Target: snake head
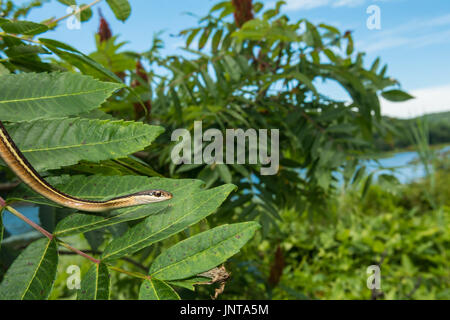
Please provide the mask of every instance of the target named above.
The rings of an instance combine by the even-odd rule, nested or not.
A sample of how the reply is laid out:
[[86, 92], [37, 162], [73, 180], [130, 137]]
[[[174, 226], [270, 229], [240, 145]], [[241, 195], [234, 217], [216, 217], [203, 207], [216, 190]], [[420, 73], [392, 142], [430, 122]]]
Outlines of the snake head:
[[133, 195], [137, 204], [146, 204], [165, 201], [170, 200], [173, 196], [171, 193], [163, 190], [146, 190], [148, 191], [139, 192]]

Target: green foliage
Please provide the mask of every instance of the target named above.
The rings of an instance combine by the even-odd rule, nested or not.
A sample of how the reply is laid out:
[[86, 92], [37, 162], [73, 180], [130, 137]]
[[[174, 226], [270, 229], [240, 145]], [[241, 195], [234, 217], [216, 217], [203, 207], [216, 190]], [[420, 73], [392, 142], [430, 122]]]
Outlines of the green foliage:
[[96, 162], [103, 160], [120, 158], [143, 149], [163, 132], [163, 128], [140, 123], [109, 120], [96, 120], [76, 118], [60, 118], [62, 119], [40, 120], [15, 124], [7, 126], [8, 130], [15, 141], [20, 141], [18, 146], [36, 169], [41, 170], [58, 169], [62, 167], [76, 164], [81, 160]]
[[149, 271], [149, 276], [164, 280], [173, 280], [186, 279], [202, 272], [202, 270], [209, 270], [221, 263], [238, 252], [241, 247], [249, 240], [250, 240], [259, 226], [256, 222], [249, 222], [230, 225], [223, 225], [194, 236], [190, 238], [178, 243], [164, 252], [154, 260]]
[[34, 35], [42, 33], [47, 31], [48, 27], [45, 25], [32, 22], [28, 21], [10, 21], [6, 22], [2, 22], [0, 25], [0, 28], [4, 30], [6, 33], [15, 34]]
[[139, 296], [139, 300], [179, 300], [180, 298], [179, 296], [173, 288], [165, 282], [154, 278], [150, 278], [150, 279], [143, 282], [140, 289]]
[[33, 300], [46, 299], [50, 294], [56, 274], [56, 269], [58, 261], [57, 246], [55, 240], [42, 239], [32, 243], [26, 248], [14, 262], [8, 270], [0, 286], [0, 300]]
[[116, 239], [107, 246], [102, 255], [102, 260], [109, 261], [131, 254], [151, 245], [156, 242], [160, 241], [180, 232], [210, 215], [228, 196], [235, 187], [232, 185], [225, 185], [208, 191], [192, 190], [188, 193], [188, 198], [180, 195], [177, 200], [172, 202], [167, 210], [162, 213], [162, 217], [152, 215], [148, 217], [143, 221], [129, 229], [123, 236]]
[[[234, 262], [231, 271], [236, 276], [223, 298], [228, 299], [371, 299], [374, 293], [366, 287], [367, 274], [366, 270], [370, 265], [381, 264], [381, 293], [378, 298], [391, 300], [406, 299], [449, 299], [448, 278], [450, 238], [448, 233], [450, 206], [448, 195], [442, 207], [436, 210], [419, 201], [429, 183], [425, 180], [407, 185], [399, 185], [392, 191], [387, 191], [377, 184], [371, 186], [364, 200], [360, 200], [358, 189], [344, 191], [338, 199], [330, 199], [329, 207], [330, 213], [328, 219], [312, 219], [306, 216], [299, 217], [295, 211], [283, 212], [283, 220], [279, 225], [280, 231], [259, 242], [255, 240]], [[285, 267], [280, 270], [282, 274], [279, 282], [274, 289], [269, 283], [269, 276], [274, 268], [276, 259], [275, 250], [277, 244], [282, 248]], [[435, 173], [443, 179], [448, 179], [449, 169]], [[442, 185], [439, 189], [443, 197], [447, 189]]]
[[[92, 264], [84, 275], [76, 298], [83, 300], [105, 300], [118, 295], [110, 285], [111, 271], [122, 273], [150, 284], [153, 289], [149, 291], [144, 283], [140, 293], [141, 299], [160, 298], [181, 298], [171, 284], [163, 282], [165, 278], [162, 270], [156, 270], [163, 280], [151, 279], [139, 272], [127, 271], [116, 266], [119, 260], [156, 246], [160, 247], [160, 243], [188, 230], [217, 210], [235, 188], [231, 183], [206, 190], [202, 181], [190, 179], [165, 179], [146, 162], [130, 155], [147, 148], [164, 131], [163, 127], [117, 118], [98, 109], [108, 101], [127, 105], [126, 98], [138, 103], [140, 99], [133, 89], [125, 84], [115, 73], [135, 67], [135, 59], [117, 52], [123, 44], [115, 45], [113, 39], [106, 44], [98, 42], [99, 52], [88, 57], [71, 46], [54, 40], [42, 38], [33, 45], [27, 45], [28, 38], [20, 38], [17, 34], [31, 36], [48, 30], [46, 25], [23, 21], [12, 21], [1, 19], [3, 32], [0, 50], [9, 57], [1, 62], [0, 118], [20, 149], [36, 170], [45, 176], [47, 181], [65, 193], [85, 199], [102, 200], [150, 189], [164, 189], [174, 194], [172, 200], [151, 205], [142, 205], [94, 215], [61, 208], [21, 184], [6, 195], [8, 205], [18, 202], [29, 202], [40, 206], [39, 214], [41, 222], [51, 240], [45, 238], [29, 243], [9, 267], [0, 285], [0, 299], [47, 299], [51, 294], [58, 266], [57, 246], [62, 246], [87, 258]], [[214, 241], [201, 243], [203, 253], [197, 258], [200, 248], [194, 243], [190, 243], [192, 256], [181, 258], [180, 264], [190, 259], [196, 262], [189, 271], [174, 267], [170, 268], [171, 278], [179, 282], [220, 265], [240, 250], [256, 231], [256, 224], [251, 223], [251, 227], [241, 224], [224, 225], [224, 228], [232, 228], [234, 235], [219, 231], [220, 243]], [[98, 260], [75, 249], [60, 239], [83, 234], [85, 238], [97, 256]], [[131, 11], [128, 1], [108, 1], [118, 19], [126, 20]], [[53, 52], [65, 61], [63, 65], [71, 67], [63, 72], [62, 62], [50, 59], [44, 62], [39, 55]], [[203, 233], [184, 240], [203, 238]], [[2, 266], [4, 253], [9, 249], [2, 248]], [[109, 60], [109, 55], [117, 55], [116, 59]], [[165, 249], [160, 256], [164, 262]], [[237, 236], [235, 241], [226, 237]], [[14, 209], [9, 210], [20, 216]], [[173, 251], [176, 246], [166, 250]]]
[[[314, 24], [306, 20], [291, 21], [283, 12], [283, 0], [268, 7], [255, 1], [250, 15], [243, 15], [228, 1], [218, 2], [195, 27], [181, 31], [187, 55], [162, 56], [160, 50], [164, 45], [157, 34], [146, 52], [125, 52], [117, 35], [106, 39], [96, 34], [96, 50], [86, 55], [70, 44], [34, 35], [58, 26], [58, 19], [40, 23], [21, 20], [39, 1], [19, 9], [9, 1], [0, 3], [0, 88], [0, 118], [23, 153], [48, 182], [65, 193], [86, 199], [102, 200], [150, 189], [164, 189], [174, 194], [170, 201], [121, 209], [95, 215], [61, 208], [21, 184], [4, 193], [9, 206], [21, 201], [38, 205], [41, 225], [52, 234], [54, 253], [42, 251], [45, 239], [34, 241], [23, 251], [1, 243], [0, 264], [6, 271], [0, 290], [17, 298], [150, 299], [210, 298], [212, 286], [225, 285], [224, 298], [267, 299], [371, 298], [372, 292], [365, 287], [368, 265], [382, 264], [384, 298], [392, 299], [419, 298], [447, 298], [449, 232], [442, 226], [448, 225], [448, 164], [438, 162], [428, 148], [425, 126], [406, 138], [421, 143], [425, 161], [435, 159], [426, 181], [401, 187], [391, 175], [368, 173], [363, 163], [384, 145], [403, 140], [403, 122], [381, 117], [379, 95], [394, 102], [412, 99], [386, 71], [379, 58], [369, 64], [357, 49], [351, 32], [343, 32], [325, 23]], [[261, 175], [262, 164], [173, 164], [170, 154], [175, 144], [169, 135], [179, 127], [193, 131], [193, 122], [202, 120], [203, 131], [216, 128], [224, 134], [229, 128], [279, 130], [280, 164], [276, 176]], [[83, 276], [80, 290], [76, 292], [66, 287], [67, 265], [80, 264]], [[124, 22], [132, 13], [128, 0], [106, 0], [116, 18]], [[321, 81], [340, 85], [347, 93], [351, 101], [338, 101], [320, 90]], [[90, 254], [87, 260], [61, 251], [57, 270], [56, 247], [70, 244]], [[428, 123], [432, 137], [449, 126], [438, 116]], [[0, 179], [10, 182], [15, 178], [5, 167]], [[17, 279], [11, 275], [22, 267], [27, 274]], [[247, 16], [249, 21], [232, 21], [235, 16]], [[38, 255], [53, 263], [37, 264]], [[29, 276], [34, 269], [42, 284]], [[93, 13], [84, 9], [84, 22]], [[32, 264], [22, 266], [31, 254]], [[24, 290], [25, 280], [33, 285]]]
[[[122, 87], [121, 85], [110, 83], [103, 83], [86, 76], [67, 73], [45, 74], [26, 73], [17, 75], [5, 75], [0, 78], [0, 89], [2, 93], [0, 103], [1, 107], [0, 116], [3, 121], [10, 121], [14, 122], [53, 118], [62, 116], [75, 115], [97, 109], [113, 92]], [[30, 83], [38, 83], [41, 85], [36, 88], [30, 86]], [[76, 104], [76, 108], [72, 107]]]
[[427, 123], [428, 130], [427, 135], [428, 141], [430, 145], [446, 144], [450, 143], [450, 112], [440, 112], [442, 113], [429, 114], [412, 119], [405, 119], [385, 118], [384, 121], [388, 130], [375, 136], [375, 145], [378, 150], [389, 151], [398, 149], [411, 148], [416, 144], [411, 137], [411, 127], [416, 125], [418, 121]]
[[128, 1], [129, 0], [106, 0], [111, 9], [114, 13], [117, 19], [123, 21], [127, 20], [131, 13], [131, 7]]
[[110, 292], [110, 277], [108, 269], [106, 265], [102, 263], [98, 264], [94, 264], [89, 270], [83, 278], [81, 284], [81, 288], [77, 295], [77, 300], [108, 300]]
[[382, 96], [386, 99], [390, 101], [396, 102], [400, 102], [408, 100], [415, 98], [413, 97], [407, 93], [400, 90], [389, 90], [391, 91], [386, 91], [382, 93]]

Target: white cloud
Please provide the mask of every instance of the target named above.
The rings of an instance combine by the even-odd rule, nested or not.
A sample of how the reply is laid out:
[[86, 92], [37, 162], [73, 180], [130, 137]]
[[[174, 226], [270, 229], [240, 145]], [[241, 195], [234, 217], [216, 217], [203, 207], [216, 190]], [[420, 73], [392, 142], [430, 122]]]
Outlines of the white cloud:
[[419, 89], [408, 92], [416, 98], [414, 99], [399, 103], [391, 102], [381, 98], [381, 111], [383, 115], [401, 118], [410, 118], [430, 113], [450, 111], [450, 84], [441, 86]]

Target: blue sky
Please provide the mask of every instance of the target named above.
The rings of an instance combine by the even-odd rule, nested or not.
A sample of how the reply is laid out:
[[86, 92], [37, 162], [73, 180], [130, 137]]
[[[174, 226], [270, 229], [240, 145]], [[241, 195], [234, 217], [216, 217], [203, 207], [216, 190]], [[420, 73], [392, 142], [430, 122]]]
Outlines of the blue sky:
[[[324, 22], [338, 27], [342, 30], [353, 30], [357, 50], [367, 52], [366, 61], [371, 61], [380, 56], [383, 62], [389, 65], [388, 73], [401, 82], [403, 89], [413, 94], [417, 99], [396, 105], [382, 100], [383, 114], [405, 117], [431, 112], [450, 110], [450, 1], [443, 0], [288, 0], [284, 12], [293, 19], [306, 18], [315, 23]], [[197, 25], [197, 17], [187, 14], [187, 11], [201, 17], [219, 0], [131, 0], [132, 16], [124, 23], [117, 21], [105, 3], [101, 3], [94, 8], [100, 7], [110, 24], [114, 34], [120, 34], [122, 40], [130, 41], [126, 49], [143, 51], [149, 48], [153, 34], [162, 30], [166, 44], [166, 52], [174, 52], [182, 43], [182, 39], [172, 36], [182, 29]], [[94, 49], [93, 33], [98, 29], [98, 16], [95, 8], [95, 16], [79, 30], [69, 30], [64, 23], [55, 31], [49, 32], [46, 37], [67, 41], [87, 54]], [[36, 21], [63, 16], [67, 8], [54, 0], [42, 8], [37, 9], [29, 16], [29, 20]], [[371, 4], [379, 7], [381, 16], [381, 30], [370, 30], [366, 27], [369, 15], [366, 11]], [[323, 87], [337, 96], [341, 94], [338, 88]], [[268, 6], [272, 6], [275, 0], [262, 0]], [[15, 3], [27, 2], [22, 0]]]

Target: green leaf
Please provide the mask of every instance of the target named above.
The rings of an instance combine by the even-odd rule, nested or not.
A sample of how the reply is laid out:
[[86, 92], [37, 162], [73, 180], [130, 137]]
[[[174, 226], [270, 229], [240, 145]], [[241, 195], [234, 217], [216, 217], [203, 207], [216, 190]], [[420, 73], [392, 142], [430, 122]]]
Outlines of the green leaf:
[[103, 244], [105, 240], [104, 235], [104, 229], [97, 229], [99, 230], [95, 230], [84, 233], [84, 236], [92, 250], [94, 251], [98, 251], [99, 247]]
[[59, 2], [67, 6], [75, 6], [76, 4], [76, 0], [56, 0]]
[[96, 109], [115, 91], [124, 86], [114, 83], [101, 82], [90, 77], [71, 73], [24, 73], [20, 74], [12, 74], [0, 76], [0, 118], [3, 121], [24, 121], [79, 114]]
[[10, 74], [9, 68], [8, 70], [4, 65], [0, 63], [0, 76], [8, 74]]
[[193, 285], [198, 285], [208, 283], [211, 281], [211, 278], [201, 277], [191, 277], [191, 278], [173, 281], [170, 281], [169, 284], [175, 286], [187, 289], [191, 291], [195, 291], [195, 286]]
[[[100, 176], [92, 176], [90, 177], [79, 176], [66, 179], [62, 185], [56, 185], [60, 190], [68, 194], [80, 197], [84, 199], [101, 200], [146, 190], [153, 189], [163, 189], [173, 194], [173, 199], [166, 201], [147, 205], [137, 206], [115, 210], [109, 216], [104, 216], [81, 214], [74, 214], [62, 220], [56, 227], [55, 234], [60, 237], [90, 231], [124, 222], [145, 218], [151, 215], [164, 215], [168, 214], [178, 206], [183, 206], [179, 199], [186, 199], [194, 192], [199, 192], [202, 182], [197, 180], [179, 180], [155, 178], [150, 178], [135, 176], [116, 177]], [[38, 199], [27, 197], [27, 201], [35, 201]], [[172, 203], [176, 202], [176, 206]]]
[[102, 263], [98, 264], [94, 264], [88, 271], [84, 276], [81, 282], [81, 288], [77, 294], [77, 300], [109, 300], [110, 290], [110, 277], [109, 272], [107, 266]]
[[47, 206], [40, 206], [39, 209], [39, 215], [38, 213], [40, 225], [47, 231], [51, 233], [52, 233], [56, 225], [56, 211], [55, 213], [56, 208], [51, 207]]
[[387, 100], [395, 102], [399, 102], [406, 101], [412, 99], [414, 99], [414, 97], [407, 93], [403, 91], [399, 90], [392, 90], [388, 91], [382, 92], [382, 96]]
[[149, 165], [137, 159], [131, 157], [125, 158], [110, 160], [103, 161], [99, 163], [89, 162], [83, 161], [76, 165], [67, 168], [65, 169], [71, 172], [96, 174], [114, 176], [139, 175], [143, 175], [151, 177], [162, 177], [162, 175], [153, 170]]
[[217, 164], [216, 167], [222, 180], [226, 183], [231, 183], [232, 181], [232, 176], [230, 170], [229, 170], [227, 165], [223, 164]]
[[114, 13], [117, 19], [123, 21], [127, 20], [131, 13], [131, 7], [128, 1], [129, 0], [106, 0], [111, 9]]
[[293, 75], [296, 79], [306, 86], [317, 95], [318, 94], [316, 89], [314, 85], [309, 77], [299, 72], [294, 72]]
[[56, 277], [57, 265], [58, 261], [57, 246], [55, 240], [50, 240], [46, 238], [35, 241], [29, 245], [16, 259], [8, 270], [3, 281], [0, 285], [0, 300], [38, 300], [47, 299], [53, 286]]
[[157, 279], [151, 278], [152, 279], [145, 280], [142, 284], [140, 288], [139, 296], [139, 300], [180, 300], [180, 298], [176, 291], [169, 285], [165, 282]]
[[119, 158], [144, 149], [158, 136], [165, 130], [161, 127], [147, 125], [139, 122], [133, 122], [83, 119], [77, 118], [66, 118], [17, 123], [6, 126], [9, 133], [20, 149], [36, 170], [44, 170], [55, 169], [75, 164], [82, 160], [97, 162], [103, 160]]
[[16, 59], [19, 58], [31, 58], [37, 54], [47, 54], [51, 53], [41, 46], [20, 44], [20, 45], [13, 46], [4, 51], [8, 56], [8, 57]]
[[[91, 19], [93, 15], [92, 9], [90, 7], [88, 8], [83, 10], [80, 14], [80, 18], [81, 22], [85, 22]], [[81, 4], [80, 7], [81, 8], [85, 7], [87, 5], [85, 4]]]
[[27, 21], [8, 21], [10, 22], [2, 23], [0, 24], [0, 28], [2, 28], [5, 32], [13, 34], [34, 35], [42, 33], [47, 31], [48, 30], [48, 26], [41, 24], [33, 22]]
[[4, 209], [3, 206], [0, 210], [0, 249], [1, 251], [1, 246], [3, 239], [4, 235], [4, 231], [3, 218]]
[[[94, 76], [97, 78], [105, 77], [115, 82], [122, 84], [122, 80], [116, 75], [112, 72], [101, 65], [86, 55], [69, 45], [59, 41], [50, 39], [43, 38], [39, 38], [40, 43], [41, 42], [51, 51], [67, 62], [80, 69], [80, 71], [86, 74]], [[132, 88], [127, 87], [128, 90], [132, 91]]]
[[201, 50], [206, 44], [209, 38], [211, 33], [211, 29], [208, 28], [204, 30], [204, 31], [200, 37], [198, 45], [198, 50]]
[[373, 173], [371, 173], [367, 178], [364, 184], [362, 194], [362, 198], [364, 199], [367, 194], [371, 185], [372, 185], [373, 179]]
[[199, 28], [195, 28], [197, 29], [193, 29], [187, 38], [186, 43], [186, 47], [189, 47], [192, 42], [197, 34], [198, 34], [201, 29]]
[[216, 11], [227, 7], [230, 6], [230, 2], [228, 1], [223, 1], [221, 2], [216, 4], [210, 9], [210, 13], [212, 13]]
[[187, 196], [175, 197], [168, 211], [161, 215], [154, 215], [150, 216], [140, 223], [127, 231], [123, 236], [112, 241], [105, 249], [101, 257], [102, 261], [106, 262], [132, 254], [152, 244], [167, 238], [183, 230], [205, 218], [209, 215], [213, 213], [235, 188], [235, 185], [225, 185], [210, 190], [192, 193]]
[[224, 225], [196, 235], [178, 243], [165, 251], [155, 259], [149, 270], [149, 274], [153, 277], [163, 280], [174, 280], [187, 278], [209, 270], [224, 262], [239, 251], [253, 236], [256, 230], [261, 226], [256, 222], [245, 222], [231, 225]]
[[219, 29], [215, 34], [213, 37], [212, 44], [212, 49], [213, 51], [217, 51], [219, 47], [220, 43], [221, 39], [222, 41], [223, 29]]

